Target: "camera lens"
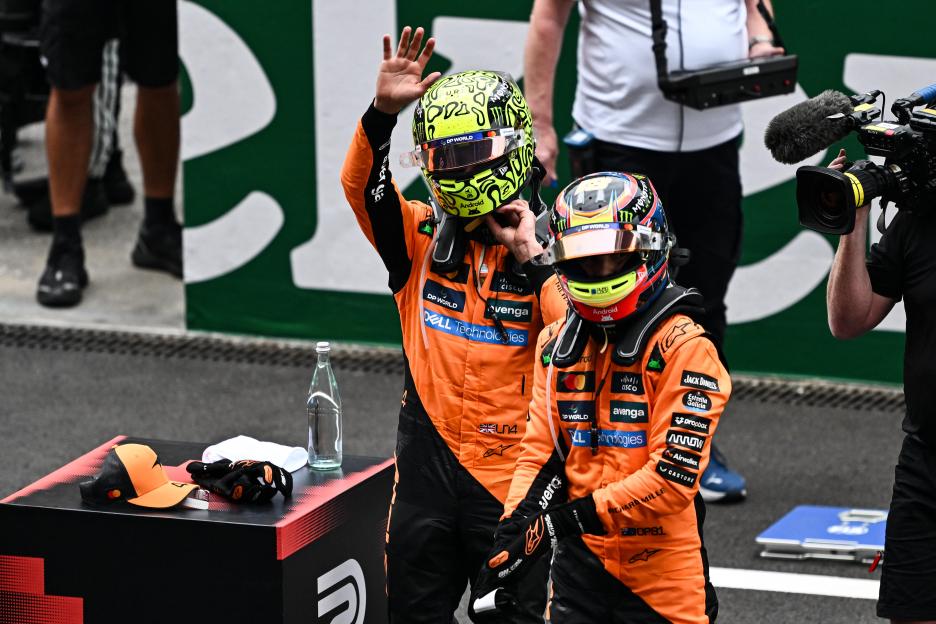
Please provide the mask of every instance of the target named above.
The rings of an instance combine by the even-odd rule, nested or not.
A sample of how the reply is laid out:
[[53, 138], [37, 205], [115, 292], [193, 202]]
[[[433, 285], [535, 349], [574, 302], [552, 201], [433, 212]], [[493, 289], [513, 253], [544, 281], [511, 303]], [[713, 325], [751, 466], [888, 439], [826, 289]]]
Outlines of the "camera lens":
[[802, 167], [797, 170], [797, 201], [801, 225], [820, 232], [837, 234], [848, 233], [853, 229], [855, 205], [851, 179], [840, 172], [821, 167]]

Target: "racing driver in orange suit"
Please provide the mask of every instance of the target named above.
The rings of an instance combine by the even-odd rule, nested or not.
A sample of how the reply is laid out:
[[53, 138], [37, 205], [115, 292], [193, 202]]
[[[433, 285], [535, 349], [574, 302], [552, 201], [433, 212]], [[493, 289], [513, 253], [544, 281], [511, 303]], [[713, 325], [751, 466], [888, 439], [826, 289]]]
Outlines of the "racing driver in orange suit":
[[542, 259], [555, 268], [572, 309], [566, 319], [549, 325], [539, 335], [529, 422], [495, 544], [474, 587], [471, 613], [476, 620], [509, 608], [512, 587], [543, 554], [554, 548], [547, 621], [557, 624], [670, 622], [700, 624], [714, 621], [718, 608], [702, 539], [704, 504], [699, 493], [699, 479], [709, 460], [712, 438], [732, 385], [709, 334], [690, 317], [702, 310], [700, 293], [674, 285], [668, 274], [672, 244], [661, 202], [647, 177], [618, 173], [598, 173], [579, 179], [563, 189], [550, 214], [550, 240]]
[[[520, 194], [528, 189], [539, 206], [531, 117], [521, 91], [508, 75], [492, 71], [466, 71], [440, 78], [438, 73], [422, 76], [435, 44], [430, 37], [422, 48], [424, 32], [406, 27], [394, 54], [387, 35], [377, 79], [376, 97], [358, 124], [341, 173], [342, 186], [363, 232], [379, 254], [389, 274], [389, 284], [400, 315], [406, 365], [396, 451], [396, 477], [386, 545], [387, 585], [390, 621], [450, 624], [468, 582], [475, 578], [491, 545], [517, 460], [531, 396], [535, 340], [545, 323], [563, 317], [566, 307], [552, 270], [527, 262], [543, 251], [533, 235], [536, 217]], [[413, 102], [414, 150], [399, 157], [402, 165], [419, 166], [436, 208], [403, 197], [390, 172], [390, 137], [400, 111]], [[511, 622], [541, 622], [546, 600], [546, 560], [517, 591], [521, 609]]]

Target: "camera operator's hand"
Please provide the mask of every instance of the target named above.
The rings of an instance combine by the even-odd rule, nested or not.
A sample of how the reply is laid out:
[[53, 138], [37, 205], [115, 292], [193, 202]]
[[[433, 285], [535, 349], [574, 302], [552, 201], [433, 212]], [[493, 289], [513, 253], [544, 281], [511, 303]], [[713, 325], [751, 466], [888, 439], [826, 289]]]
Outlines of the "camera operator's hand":
[[424, 34], [423, 27], [417, 28], [411, 39], [411, 29], [408, 25], [402, 31], [399, 44], [395, 54], [391, 50], [391, 39], [389, 35], [383, 36], [383, 60], [379, 67], [374, 105], [379, 111], [389, 114], [397, 114], [406, 106], [421, 97], [429, 87], [442, 74], [436, 71], [422, 79], [425, 67], [432, 55], [435, 44], [435, 38], [429, 38], [420, 54], [420, 49]]
[[775, 46], [771, 43], [766, 41], [754, 43], [749, 50], [749, 58], [768, 57], [782, 55], [786, 52], [784, 48]]
[[537, 241], [535, 235], [536, 219], [527, 202], [521, 199], [516, 199], [510, 203], [497, 209], [497, 216], [490, 214], [486, 216], [486, 223], [498, 242], [504, 245], [511, 251], [518, 262], [523, 264], [533, 257], [543, 253], [543, 248]]
[[841, 170], [845, 168], [845, 164], [847, 160], [846, 150], [842, 148], [834, 160], [830, 162], [827, 168], [835, 170]]

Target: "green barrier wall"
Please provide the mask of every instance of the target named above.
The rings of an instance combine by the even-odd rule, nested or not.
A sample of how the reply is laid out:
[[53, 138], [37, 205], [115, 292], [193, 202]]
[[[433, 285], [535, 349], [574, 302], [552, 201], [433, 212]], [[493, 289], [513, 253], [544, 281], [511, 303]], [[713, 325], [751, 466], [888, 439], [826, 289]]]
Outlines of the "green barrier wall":
[[[337, 178], [354, 126], [372, 98], [382, 32], [398, 32], [403, 24], [424, 25], [439, 39], [431, 69], [446, 72], [478, 67], [507, 70], [522, 82], [522, 52], [531, 2], [361, 0], [267, 3], [260, 12], [252, 3], [180, 2], [181, 53], [184, 69], [183, 159], [186, 220], [185, 245], [187, 325], [191, 329], [276, 336], [399, 344], [398, 320], [381, 263], [358, 230]], [[773, 115], [827, 88], [850, 92], [882, 88], [890, 101], [936, 80], [936, 59], [925, 37], [907, 36], [913, 25], [934, 23], [936, 6], [921, 2], [901, 2], [902, 14], [882, 13], [882, 4], [863, 0], [844, 5], [824, 2], [777, 2], [780, 27], [789, 48], [801, 56], [797, 93], [744, 105], [745, 139], [741, 155], [744, 190], [745, 238], [742, 262], [728, 295], [730, 325], [726, 347], [734, 371], [900, 382], [904, 316], [900, 306], [879, 329], [858, 340], [840, 343], [829, 336], [823, 294], [836, 240], [798, 228], [794, 200], [794, 168], [773, 162], [762, 145], [763, 128]], [[557, 80], [555, 118], [560, 135], [570, 129], [577, 19], [574, 15], [563, 45]], [[392, 140], [391, 167], [406, 196], [423, 199], [427, 194], [413, 171], [394, 167], [397, 153], [409, 148], [407, 109]], [[832, 149], [801, 164], [822, 164], [831, 159]], [[844, 143], [854, 159], [862, 153], [852, 137]], [[560, 158], [560, 177], [569, 180], [565, 158]]]

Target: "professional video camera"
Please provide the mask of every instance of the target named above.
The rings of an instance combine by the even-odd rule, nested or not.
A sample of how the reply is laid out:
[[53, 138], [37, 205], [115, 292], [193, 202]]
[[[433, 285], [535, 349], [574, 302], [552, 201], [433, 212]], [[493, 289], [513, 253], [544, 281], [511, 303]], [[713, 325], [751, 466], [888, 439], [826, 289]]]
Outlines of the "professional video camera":
[[890, 109], [896, 118], [895, 122], [884, 121], [882, 110], [876, 107], [877, 99], [884, 93], [876, 91], [850, 96], [834, 91], [827, 91], [776, 116], [770, 123], [765, 134], [765, 143], [777, 161], [792, 164], [820, 151], [855, 131], [867, 154], [886, 158], [882, 166], [868, 160], [859, 160], [842, 172], [823, 167], [805, 166], [797, 169], [797, 199], [800, 225], [822, 233], [847, 234], [854, 229], [856, 207], [869, 203], [874, 197], [881, 197], [884, 209], [877, 226], [882, 232], [887, 203], [893, 202], [899, 209], [909, 212], [936, 209], [936, 108], [913, 109], [921, 105], [928, 106], [936, 102], [936, 83], [896, 101]]

